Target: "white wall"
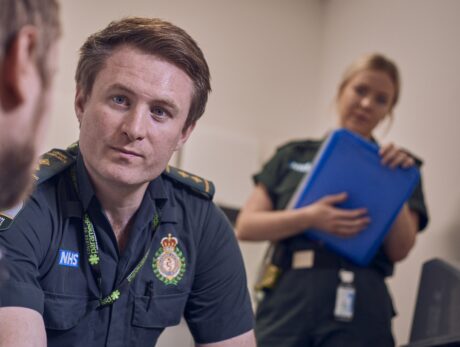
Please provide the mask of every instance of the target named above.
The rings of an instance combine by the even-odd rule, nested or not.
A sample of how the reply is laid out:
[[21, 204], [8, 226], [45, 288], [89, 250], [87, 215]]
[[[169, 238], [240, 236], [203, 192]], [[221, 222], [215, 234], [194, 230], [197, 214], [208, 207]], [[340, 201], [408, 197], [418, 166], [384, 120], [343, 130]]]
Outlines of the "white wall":
[[307, 124], [303, 112], [315, 102], [316, 86], [311, 81], [317, 81], [319, 54], [316, 48], [319, 44], [318, 30], [320, 2], [300, 0], [237, 0], [233, 1], [193, 0], [136, 0], [128, 2], [122, 0], [76, 1], [62, 0], [64, 28], [64, 37], [62, 41], [60, 61], [61, 65], [57, 80], [56, 106], [46, 147], [57, 145], [63, 146], [71, 142], [78, 134], [73, 108], [74, 83], [73, 77], [77, 61], [77, 51], [87, 36], [107, 25], [109, 21], [129, 15], [156, 16], [171, 21], [188, 31], [197, 41], [203, 50], [211, 69], [213, 91], [205, 114], [200, 123], [216, 126], [253, 136], [264, 143], [276, 138], [276, 144], [291, 136], [293, 123], [300, 123], [304, 128]]
[[[61, 0], [64, 34], [61, 46], [60, 69], [57, 79], [55, 108], [46, 147], [65, 146], [77, 139], [78, 127], [73, 111], [74, 75], [78, 49], [88, 35], [106, 26], [109, 21], [128, 15], [154, 16], [169, 20], [187, 30], [202, 47], [211, 69], [213, 90], [206, 113], [197, 126], [237, 134], [235, 141], [252, 143], [257, 157], [247, 157], [241, 172], [251, 171], [254, 160], [260, 164], [272, 154], [276, 146], [290, 139], [311, 136], [320, 136], [336, 122], [332, 105], [336, 85], [345, 66], [361, 53], [378, 50], [394, 58], [401, 68], [403, 80], [402, 99], [396, 109], [394, 125], [384, 141], [392, 141], [411, 149], [425, 160], [424, 173], [426, 195], [432, 218], [428, 230], [420, 236], [416, 247], [408, 259], [399, 265], [390, 283], [400, 315], [395, 322], [395, 331], [399, 343], [407, 341], [421, 262], [436, 255], [448, 259], [458, 259], [460, 194], [455, 179], [460, 176], [460, 165], [456, 153], [460, 141], [456, 135], [460, 127], [456, 101], [460, 94], [460, 49], [457, 43], [460, 32], [460, 2], [455, 0], [232, 0], [134, 0], [129, 2], [118, 0], [81, 1]], [[215, 153], [219, 151], [219, 144], [209, 143], [214, 161], [193, 170], [216, 181], [221, 181], [225, 173], [213, 171], [214, 167], [222, 165]], [[247, 192], [251, 179], [238, 176], [240, 190], [230, 197], [225, 192], [222, 199], [229, 199], [236, 205]], [[251, 282], [258, 256], [248, 244], [242, 244]], [[235, 158], [246, 155], [240, 149], [230, 153]], [[197, 129], [197, 141], [204, 139]], [[200, 150], [199, 156], [206, 156], [205, 148]], [[235, 169], [242, 163], [235, 160]]]

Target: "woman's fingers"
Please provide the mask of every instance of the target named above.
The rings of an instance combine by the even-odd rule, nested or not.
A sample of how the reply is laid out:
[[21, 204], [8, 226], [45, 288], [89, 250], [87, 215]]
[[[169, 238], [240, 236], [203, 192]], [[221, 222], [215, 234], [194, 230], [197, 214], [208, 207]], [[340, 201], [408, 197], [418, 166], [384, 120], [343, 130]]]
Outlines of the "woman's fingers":
[[380, 151], [380, 154], [382, 158], [382, 164], [390, 167], [391, 168], [401, 167], [404, 168], [408, 168], [414, 165], [415, 163], [414, 159], [406, 152], [400, 148], [391, 143], [383, 146]]

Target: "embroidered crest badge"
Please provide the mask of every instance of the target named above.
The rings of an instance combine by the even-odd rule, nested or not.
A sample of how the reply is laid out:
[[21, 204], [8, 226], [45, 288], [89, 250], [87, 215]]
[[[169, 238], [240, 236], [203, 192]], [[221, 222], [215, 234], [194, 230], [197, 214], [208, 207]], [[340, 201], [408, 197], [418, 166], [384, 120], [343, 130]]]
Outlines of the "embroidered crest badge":
[[162, 247], [158, 249], [154, 256], [152, 264], [153, 270], [158, 279], [167, 285], [177, 285], [184, 275], [186, 268], [186, 263], [185, 258], [181, 250], [177, 247], [178, 239], [170, 234], [166, 237], [162, 238], [161, 243]]

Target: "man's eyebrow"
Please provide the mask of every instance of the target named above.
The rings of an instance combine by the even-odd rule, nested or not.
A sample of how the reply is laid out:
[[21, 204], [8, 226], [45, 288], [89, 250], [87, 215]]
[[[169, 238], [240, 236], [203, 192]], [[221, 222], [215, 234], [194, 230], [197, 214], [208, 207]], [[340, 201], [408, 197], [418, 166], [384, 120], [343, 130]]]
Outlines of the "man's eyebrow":
[[108, 90], [118, 90], [123, 91], [130, 94], [134, 94], [134, 91], [124, 85], [119, 83], [117, 83], [110, 85], [108, 88]]
[[[177, 112], [179, 108], [178, 107], [174, 100], [170, 98], [165, 96], [158, 99], [152, 99], [149, 104], [152, 104], [159, 105], [169, 109], [173, 112]], [[121, 91], [129, 94], [134, 95], [135, 93], [133, 90], [126, 86], [122, 84], [118, 83], [114, 83], [108, 87], [109, 92], [111, 90]]]
[[169, 109], [174, 113], [178, 112], [178, 107], [174, 101], [169, 98], [164, 98], [156, 100], [154, 102], [155, 105], [159, 105], [161, 106]]

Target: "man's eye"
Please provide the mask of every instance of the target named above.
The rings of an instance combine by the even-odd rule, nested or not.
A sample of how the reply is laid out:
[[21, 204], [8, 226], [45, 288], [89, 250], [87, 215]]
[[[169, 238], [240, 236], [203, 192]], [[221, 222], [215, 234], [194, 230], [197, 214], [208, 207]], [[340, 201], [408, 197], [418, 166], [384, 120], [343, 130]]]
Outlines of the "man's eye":
[[153, 107], [151, 110], [152, 115], [159, 117], [163, 117], [167, 115], [166, 111], [163, 108], [159, 107]]
[[114, 96], [112, 99], [114, 103], [121, 105], [124, 105], [128, 103], [126, 97], [122, 96]]

